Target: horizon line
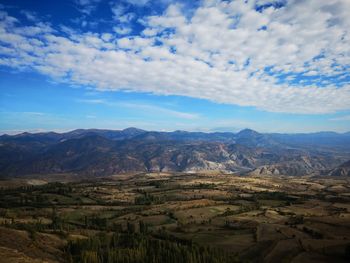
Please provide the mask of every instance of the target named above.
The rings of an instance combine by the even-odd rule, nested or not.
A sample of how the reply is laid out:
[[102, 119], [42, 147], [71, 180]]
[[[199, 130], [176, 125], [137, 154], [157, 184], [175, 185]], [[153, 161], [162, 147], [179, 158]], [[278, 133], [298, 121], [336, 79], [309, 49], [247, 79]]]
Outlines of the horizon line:
[[0, 137], [5, 135], [10, 136], [14, 136], [24, 134], [37, 134], [52, 133], [63, 134], [68, 133], [79, 130], [83, 130], [88, 131], [88, 130], [122, 131], [130, 129], [136, 129], [141, 130], [147, 132], [163, 132], [167, 133], [180, 132], [196, 133], [197, 132], [209, 134], [216, 133], [229, 133], [236, 134], [241, 132], [245, 130], [250, 130], [256, 132], [260, 134], [286, 134], [290, 135], [307, 134], [330, 133], [336, 134], [343, 135], [350, 133], [350, 131], [341, 132], [328, 130], [324, 130], [305, 132], [261, 132], [255, 129], [248, 128], [238, 129], [236, 131], [230, 130], [219, 130], [221, 131], [215, 130], [183, 130], [179, 129], [175, 130], [169, 129], [152, 130], [144, 129], [132, 126], [124, 128], [83, 128], [61, 129], [54, 129], [50, 130], [44, 129], [28, 129], [8, 131], [5, 130], [4, 132], [0, 130]]

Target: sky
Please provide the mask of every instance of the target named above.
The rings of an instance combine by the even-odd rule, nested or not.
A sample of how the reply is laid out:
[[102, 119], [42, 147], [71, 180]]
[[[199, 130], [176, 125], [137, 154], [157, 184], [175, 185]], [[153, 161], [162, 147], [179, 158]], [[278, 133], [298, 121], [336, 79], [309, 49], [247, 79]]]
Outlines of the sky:
[[62, 132], [79, 128], [121, 129], [129, 127], [136, 127], [148, 130], [229, 131], [235, 132], [247, 127], [262, 132], [278, 132], [291, 133], [325, 131], [350, 132], [350, 0], [239, 0], [231, 1], [209, 0], [205, 1], [165, 0], [67, 0], [53, 1], [31, 0], [0, 0], [0, 134], [8, 133], [54, 131]]

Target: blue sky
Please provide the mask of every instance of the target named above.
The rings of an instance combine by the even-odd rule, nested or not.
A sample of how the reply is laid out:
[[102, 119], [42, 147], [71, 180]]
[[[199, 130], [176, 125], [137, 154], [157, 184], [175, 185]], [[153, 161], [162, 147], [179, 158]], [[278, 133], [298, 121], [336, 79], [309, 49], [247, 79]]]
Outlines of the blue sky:
[[79, 128], [94, 128], [121, 129], [132, 126], [150, 130], [233, 131], [250, 128], [263, 132], [298, 132], [333, 131], [344, 132], [350, 130], [350, 81], [349, 0], [317, 1], [275, 1], [261, 0], [239, 1], [180, 1], [126, 0], [114, 1], [92, 0], [32, 1], [0, 0], [0, 133], [16, 133], [24, 131], [64, 131]]

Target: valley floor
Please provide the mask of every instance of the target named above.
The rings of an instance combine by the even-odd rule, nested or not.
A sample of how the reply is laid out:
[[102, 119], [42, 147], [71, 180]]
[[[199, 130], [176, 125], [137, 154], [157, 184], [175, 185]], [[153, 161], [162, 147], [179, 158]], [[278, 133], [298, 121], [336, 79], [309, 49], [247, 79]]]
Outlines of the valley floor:
[[26, 179], [14, 181], [0, 181], [0, 260], [6, 258], [8, 262], [146, 262], [164, 262], [164, 254], [178, 256], [175, 262], [289, 262], [350, 262], [350, 179], [343, 179], [300, 177], [244, 177], [213, 172], [192, 174], [172, 173], [162, 173], [118, 175], [107, 178], [60, 183], [54, 182], [47, 183], [41, 179]]

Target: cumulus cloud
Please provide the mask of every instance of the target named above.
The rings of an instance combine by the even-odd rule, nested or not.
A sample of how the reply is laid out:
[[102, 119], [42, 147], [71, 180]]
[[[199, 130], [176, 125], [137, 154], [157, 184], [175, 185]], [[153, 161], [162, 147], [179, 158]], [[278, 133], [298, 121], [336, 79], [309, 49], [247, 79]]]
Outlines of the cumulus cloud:
[[249, 106], [272, 112], [307, 113], [313, 114], [333, 112], [350, 109], [350, 94], [349, 75], [350, 61], [349, 18], [350, 2], [346, 0], [336, 0], [322, 1], [316, 0], [302, 1], [292, 0], [287, 2], [279, 1], [227, 1], [209, 0], [204, 2], [189, 16], [180, 4], [170, 4], [164, 14], [139, 18], [145, 28], [140, 35], [123, 37], [106, 32], [100, 34], [91, 32], [82, 34], [72, 32], [67, 36], [43, 23], [28, 29], [28, 26], [22, 26], [18, 20], [0, 10], [0, 64], [19, 69], [29, 69], [38, 71], [55, 79], [77, 85], [85, 85], [94, 87], [99, 90], [121, 90], [168, 95], [179, 95], [205, 99], [221, 103]]

